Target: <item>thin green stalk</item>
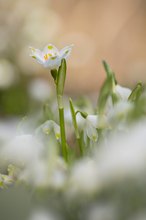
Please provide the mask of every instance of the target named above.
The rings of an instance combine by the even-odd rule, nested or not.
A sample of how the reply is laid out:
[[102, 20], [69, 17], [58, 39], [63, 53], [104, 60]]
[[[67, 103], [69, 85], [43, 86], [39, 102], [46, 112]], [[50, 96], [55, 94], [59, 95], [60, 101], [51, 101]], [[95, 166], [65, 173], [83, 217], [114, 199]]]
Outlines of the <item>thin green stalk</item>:
[[83, 152], [82, 143], [80, 135], [77, 139], [80, 151], [80, 155], [83, 156]]
[[68, 161], [67, 146], [66, 137], [65, 128], [64, 113], [63, 101], [63, 97], [61, 96], [57, 96], [58, 103], [59, 115], [59, 120], [60, 128], [61, 138], [62, 150], [62, 154], [66, 162]]
[[65, 81], [66, 77], [66, 60], [64, 59], [62, 59], [61, 64], [59, 67], [58, 72], [56, 69], [52, 70], [51, 69], [51, 74], [54, 80], [56, 87], [57, 100], [58, 104], [59, 117], [60, 131], [61, 137], [62, 153], [63, 157], [66, 162], [68, 161], [68, 154], [67, 147], [66, 136], [65, 129], [64, 112], [63, 97]]
[[81, 139], [80, 134], [78, 127], [77, 121], [76, 118], [76, 114], [73, 104], [71, 97], [69, 101], [70, 103], [70, 107], [72, 118], [74, 128], [76, 137], [79, 147], [80, 151], [80, 155], [83, 156], [83, 151]]

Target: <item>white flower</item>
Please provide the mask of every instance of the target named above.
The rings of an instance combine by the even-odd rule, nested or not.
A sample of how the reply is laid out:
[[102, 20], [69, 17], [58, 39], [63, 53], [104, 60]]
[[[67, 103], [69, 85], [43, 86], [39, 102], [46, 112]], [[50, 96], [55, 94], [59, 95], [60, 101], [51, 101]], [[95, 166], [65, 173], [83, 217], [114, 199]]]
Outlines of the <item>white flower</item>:
[[91, 123], [87, 120], [86, 119], [86, 124], [84, 130], [84, 140], [86, 144], [87, 140], [87, 136], [91, 141], [96, 142], [98, 138], [98, 133], [96, 129], [92, 123]]
[[20, 165], [28, 165], [33, 161], [37, 160], [43, 148], [42, 144], [33, 136], [28, 134], [24, 134], [26, 135], [20, 135], [16, 136], [12, 139], [8, 140], [1, 149], [0, 156], [0, 160], [1, 162], [4, 160], [8, 161], [8, 162]]
[[50, 44], [48, 44], [41, 52], [41, 50], [30, 47], [31, 51], [30, 56], [34, 58], [37, 62], [41, 64], [46, 68], [52, 69], [56, 69], [60, 66], [62, 58], [63, 59], [67, 59], [69, 56], [71, 52], [73, 45], [67, 46], [62, 49], [59, 51], [54, 45]]
[[46, 122], [39, 126], [36, 130], [36, 134], [38, 135], [42, 133], [46, 135], [50, 135], [51, 131], [53, 131], [57, 140], [59, 140], [61, 135], [60, 134], [60, 126], [52, 120], [47, 120]]
[[122, 100], [120, 101], [113, 106], [113, 108], [109, 110], [109, 113], [108, 111], [107, 116], [108, 120], [115, 119], [113, 118], [118, 118], [119, 121], [119, 118], [124, 117], [125, 117], [127, 113], [128, 113], [132, 110], [133, 106], [132, 103]]
[[132, 91], [128, 88], [124, 87], [121, 86], [117, 84], [115, 87], [115, 92], [118, 96], [120, 99], [124, 100], [128, 100], [129, 97]]
[[97, 178], [97, 172], [96, 165], [94, 161], [87, 158], [83, 159], [85, 160], [81, 160], [81, 161], [76, 163], [71, 171], [71, 176], [70, 174], [69, 182], [70, 186], [69, 191], [72, 195], [75, 195], [79, 193], [84, 193], [86, 194], [91, 193], [95, 191], [97, 187], [97, 181], [96, 176]]
[[84, 132], [84, 140], [86, 144], [87, 142], [87, 137], [94, 142], [96, 142], [98, 138], [98, 134], [97, 130], [99, 122], [99, 119], [97, 115], [89, 115], [85, 118], [87, 119], [83, 118], [80, 114], [78, 114], [79, 116], [77, 117], [77, 121], [80, 128], [81, 126], [80, 130], [81, 129], [83, 128]]
[[93, 126], [93, 127], [97, 128], [98, 127], [99, 119], [98, 115], [89, 115], [88, 114], [87, 119]]
[[108, 140], [106, 144], [102, 144], [100, 148], [101, 149], [96, 150], [96, 153], [94, 154], [96, 158], [96, 164], [98, 171], [97, 171], [99, 176], [97, 177], [99, 185], [102, 187], [110, 182], [116, 181], [120, 182], [120, 179], [124, 179], [128, 178], [132, 176], [140, 178], [140, 174], [144, 175], [143, 174], [144, 171], [145, 173], [146, 161], [146, 126], [146, 122], [139, 121], [138, 123], [137, 123], [132, 127], [127, 126], [127, 130], [129, 131], [125, 134], [118, 134], [116, 133], [111, 136]]
[[84, 120], [86, 120], [84, 128], [84, 140], [86, 143], [86, 136], [88, 136], [88, 138], [94, 142], [96, 142], [98, 138], [98, 133], [96, 129], [98, 126], [98, 116], [96, 115], [88, 115], [86, 119]]

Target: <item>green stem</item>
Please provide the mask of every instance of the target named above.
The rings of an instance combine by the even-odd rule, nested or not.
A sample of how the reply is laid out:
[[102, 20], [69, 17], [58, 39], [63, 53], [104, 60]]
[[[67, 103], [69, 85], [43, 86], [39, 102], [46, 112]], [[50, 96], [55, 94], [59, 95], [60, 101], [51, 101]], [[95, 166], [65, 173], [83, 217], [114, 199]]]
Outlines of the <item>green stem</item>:
[[67, 146], [66, 137], [65, 128], [64, 113], [63, 101], [63, 97], [61, 96], [57, 96], [58, 105], [59, 113], [60, 130], [61, 136], [62, 152], [62, 154], [64, 158], [66, 161], [66, 162], [68, 161]]
[[80, 136], [77, 138], [77, 139], [80, 151], [80, 155], [83, 156], [83, 152], [82, 143]]
[[78, 144], [80, 152], [80, 155], [83, 156], [83, 151], [82, 144], [79, 131], [78, 129], [78, 125], [76, 120], [76, 115], [74, 115], [75, 117], [73, 117], [73, 126], [74, 124], [75, 133]]
[[79, 146], [80, 154], [82, 157], [83, 155], [83, 151], [82, 144], [80, 136], [80, 132], [79, 131], [77, 122], [76, 117], [76, 115], [78, 111], [76, 113], [75, 111], [73, 103], [71, 97], [69, 101], [70, 105], [70, 109], [72, 117], [72, 120], [74, 128], [77, 141]]

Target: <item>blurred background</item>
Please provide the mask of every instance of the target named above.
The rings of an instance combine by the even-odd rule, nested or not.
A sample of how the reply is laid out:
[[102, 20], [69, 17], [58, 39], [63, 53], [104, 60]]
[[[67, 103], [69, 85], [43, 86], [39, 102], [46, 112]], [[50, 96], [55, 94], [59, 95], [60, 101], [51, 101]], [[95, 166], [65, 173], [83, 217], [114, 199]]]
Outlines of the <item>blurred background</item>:
[[[89, 114], [93, 114], [93, 109], [90, 101], [95, 100], [94, 107], [97, 101], [98, 92], [105, 78], [105, 74], [102, 64], [102, 60], [106, 60], [114, 71], [119, 84], [132, 88], [139, 81], [146, 82], [146, 0], [24, 0], [0, 0], [0, 150], [4, 148], [5, 139], [13, 148], [9, 151], [19, 160], [29, 154], [28, 173], [34, 182], [45, 179], [49, 177], [48, 184], [57, 182], [61, 170], [66, 182], [70, 173], [74, 180], [69, 186], [67, 181], [65, 185], [72, 190], [65, 194], [46, 191], [38, 187], [38, 193], [27, 185], [22, 186], [18, 184], [14, 187], [10, 187], [1, 191], [2, 178], [0, 174], [0, 215], [3, 219], [20, 220], [61, 220], [66, 218], [56, 216], [59, 212], [60, 216], [70, 216], [65, 219], [94, 220], [146, 220], [146, 178], [145, 174], [146, 164], [145, 136], [146, 122], [135, 128], [130, 135], [127, 131], [132, 130], [126, 125], [132, 121], [130, 117], [143, 117], [146, 113], [145, 93], [140, 101], [135, 103], [139, 107], [129, 117], [131, 121], [127, 120], [129, 105], [120, 105], [114, 109], [115, 118], [110, 115], [114, 131], [116, 123], [119, 130], [129, 136], [118, 138], [115, 132], [117, 142], [109, 142], [109, 146], [91, 157], [91, 161], [82, 161], [70, 170], [66, 170], [62, 164], [53, 163], [49, 164], [54, 158], [54, 151], [44, 151], [46, 156], [51, 152], [50, 157], [46, 157], [46, 165], [42, 160], [42, 153], [36, 163], [33, 159], [38, 151], [36, 142], [27, 142], [26, 136], [31, 140], [32, 130], [48, 119], [58, 121], [57, 109], [53, 81], [48, 70], [44, 68], [29, 56], [29, 46], [41, 49], [48, 43], [52, 43], [60, 49], [67, 45], [74, 44], [73, 50], [67, 62], [68, 66], [67, 79], [65, 87], [66, 96], [75, 96], [77, 106]], [[68, 104], [68, 99], [65, 99], [65, 111], [68, 141], [71, 146], [75, 145], [72, 135], [71, 117]], [[97, 187], [97, 193], [93, 202], [77, 192], [90, 189]], [[15, 136], [20, 140], [16, 144], [12, 141]], [[1, 165], [6, 159], [1, 152]], [[0, 169], [0, 173], [6, 173], [6, 167]], [[51, 150], [55, 149], [52, 141], [48, 143], [52, 146]], [[125, 111], [126, 117], [122, 116], [121, 111]], [[76, 191], [77, 198], [73, 196]], [[43, 206], [39, 211], [38, 206]], [[24, 179], [28, 177], [26, 172]], [[88, 95], [92, 99], [87, 99]], [[30, 218], [26, 217], [31, 214]]]
[[145, 82], [146, 78], [146, 12], [146, 0], [50, 0], [33, 0], [29, 1], [17, 0], [0, 0], [0, 107], [0, 114], [4, 116], [7, 115], [22, 115], [28, 111], [32, 98], [39, 100], [47, 96], [50, 91], [50, 87], [52, 80], [48, 71], [29, 57], [29, 46], [31, 46], [42, 49], [46, 44], [51, 43], [55, 44], [60, 49], [65, 46], [73, 43], [75, 45], [72, 54], [68, 61], [68, 69], [66, 87], [66, 94], [83, 95], [97, 93], [103, 81], [105, 74], [102, 65], [102, 60], [105, 59], [113, 69], [120, 84], [132, 87], [137, 81], [141, 81]]

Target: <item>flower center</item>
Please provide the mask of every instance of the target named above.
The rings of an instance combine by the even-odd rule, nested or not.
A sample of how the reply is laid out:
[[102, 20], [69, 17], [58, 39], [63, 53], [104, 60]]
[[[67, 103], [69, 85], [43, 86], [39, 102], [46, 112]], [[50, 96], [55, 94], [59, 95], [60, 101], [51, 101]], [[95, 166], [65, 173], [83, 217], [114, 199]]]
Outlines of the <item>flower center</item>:
[[50, 58], [48, 57], [52, 57], [52, 54], [45, 54], [44, 57], [44, 58], [46, 61]]
[[44, 57], [45, 60], [48, 60], [49, 58], [48, 54], [45, 54]]

